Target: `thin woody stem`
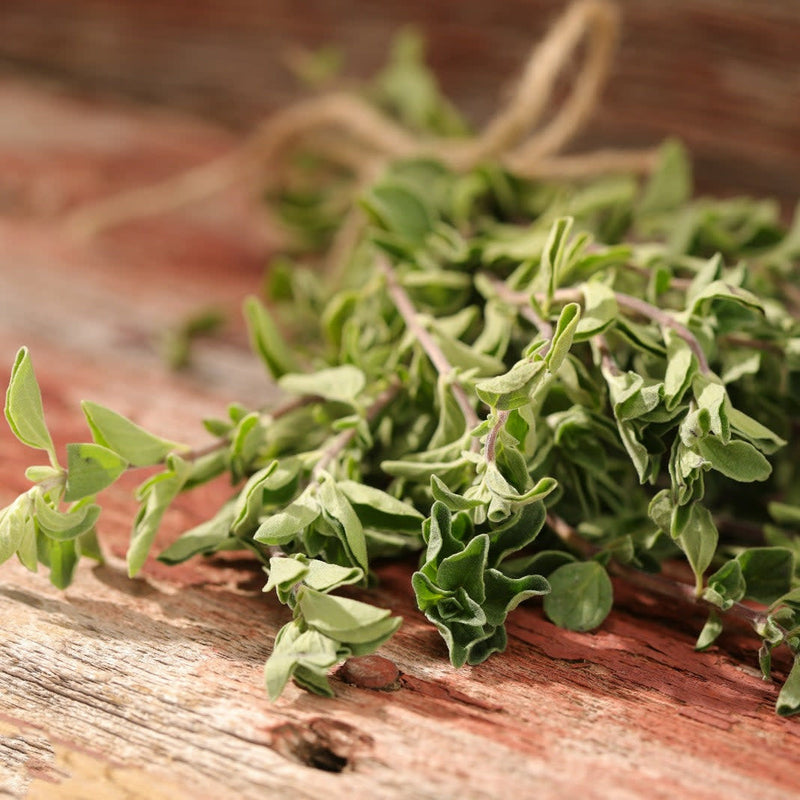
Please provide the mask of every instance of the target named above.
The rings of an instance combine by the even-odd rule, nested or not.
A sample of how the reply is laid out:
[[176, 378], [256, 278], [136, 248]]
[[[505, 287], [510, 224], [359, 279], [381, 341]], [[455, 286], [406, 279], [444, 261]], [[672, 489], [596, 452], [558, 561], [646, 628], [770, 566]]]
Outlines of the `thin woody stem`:
[[[322, 397], [315, 395], [304, 395], [292, 399], [265, 413], [270, 419], [278, 419], [294, 411], [317, 402], [323, 401]], [[184, 452], [176, 452], [184, 460], [193, 461], [223, 449], [230, 444], [230, 437], [223, 436], [203, 446]]]
[[[195, 461], [223, 450], [231, 444], [230, 436], [222, 436], [202, 446], [187, 450], [174, 450], [173, 453], [185, 461]], [[278, 406], [265, 414], [272, 419], [278, 419], [294, 411], [317, 402], [321, 402], [325, 399], [316, 395], [305, 395], [292, 399]], [[46, 493], [64, 486], [66, 481], [66, 472], [62, 470], [60, 474], [36, 484], [40, 491]], [[125, 474], [143, 468], [137, 465], [130, 465], [125, 470]]]
[[[434, 366], [439, 375], [446, 378], [452, 378], [454, 370], [444, 354], [429, 332], [419, 321], [418, 313], [406, 292], [400, 284], [392, 267], [386, 260], [382, 259], [378, 264], [386, 278], [388, 291], [392, 301], [403, 319], [408, 329], [414, 336]], [[480, 420], [463, 386], [456, 379], [450, 379], [450, 388], [469, 428], [473, 428], [480, 424]]]
[[[706, 356], [696, 337], [686, 326], [679, 322], [668, 312], [638, 298], [619, 292], [614, 292], [615, 299], [620, 308], [648, 318], [674, 331], [689, 347], [696, 359], [701, 373], [708, 375], [712, 372]], [[530, 295], [526, 293], [512, 290], [497, 278], [490, 277], [492, 284], [502, 299], [522, 309], [529, 309]], [[555, 291], [552, 299], [557, 302], [582, 302], [584, 298], [580, 288], [563, 288]]]
[[621, 307], [651, 319], [671, 329], [686, 342], [697, 360], [701, 372], [706, 375], [712, 373], [707, 358], [698, 341], [689, 329], [678, 321], [669, 313], [638, 298], [621, 293], [615, 292], [616, 303]]
[[[540, 334], [545, 340], [544, 346], [538, 351], [540, 356], [544, 357], [550, 349], [554, 332], [553, 326], [546, 320], [541, 317], [532, 306], [526, 305], [519, 308], [519, 313], [536, 327]], [[497, 440], [501, 431], [507, 422], [510, 412], [506, 410], [497, 411], [495, 422], [486, 437], [484, 448], [485, 458], [490, 463], [494, 463], [496, 459], [496, 450]], [[500, 281], [492, 279], [493, 284], [498, 288], [498, 292], [504, 299], [508, 299], [507, 294], [511, 292], [506, 285]]]
[[612, 376], [618, 376], [622, 373], [611, 353], [604, 335], [598, 334], [595, 338], [595, 345], [600, 356], [602, 368]]
[[497, 411], [495, 422], [486, 437], [485, 442], [485, 458], [487, 462], [492, 463], [496, 462], [496, 450], [497, 440], [500, 432], [507, 422], [510, 412], [506, 410]]

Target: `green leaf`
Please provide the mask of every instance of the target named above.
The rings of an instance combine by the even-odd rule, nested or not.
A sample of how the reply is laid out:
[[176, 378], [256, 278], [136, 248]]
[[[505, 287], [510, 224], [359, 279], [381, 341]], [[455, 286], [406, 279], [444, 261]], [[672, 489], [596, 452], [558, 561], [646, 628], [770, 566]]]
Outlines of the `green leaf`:
[[660, 530], [665, 533], [669, 533], [671, 529], [672, 517], [674, 506], [670, 489], [663, 489], [653, 496], [648, 506], [648, 516], [656, 526]]
[[776, 710], [777, 714], [783, 717], [787, 717], [796, 714], [800, 711], [800, 657], [795, 657], [792, 667], [786, 681], [780, 691], [776, 703]]
[[476, 375], [480, 377], [501, 374], [505, 369], [505, 363], [500, 359], [480, 352], [456, 338], [445, 334], [435, 324], [431, 324], [430, 328], [434, 340], [441, 350], [450, 365], [457, 369], [468, 371], [474, 370]]
[[69, 511], [65, 513], [59, 511], [48, 504], [41, 492], [35, 491], [34, 496], [37, 528], [50, 539], [61, 541], [69, 541], [74, 539], [93, 528], [100, 514], [100, 506], [87, 503], [77, 504]]
[[353, 403], [364, 389], [366, 382], [365, 374], [355, 366], [346, 364], [336, 367], [322, 369], [312, 373], [302, 374], [284, 374], [278, 381], [279, 386], [288, 393], [298, 395], [316, 395], [329, 400], [347, 403]]
[[25, 506], [29, 505], [27, 496], [23, 495], [12, 504], [0, 510], [0, 564], [4, 563], [14, 555], [22, 545], [26, 533], [25, 518]]
[[690, 197], [692, 189], [691, 165], [684, 146], [678, 140], [667, 140], [660, 149], [659, 160], [656, 170], [651, 175], [637, 209], [638, 213], [643, 215], [667, 212], [678, 208], [687, 202]]
[[747, 587], [740, 560], [732, 560], [725, 563], [722, 567], [709, 577], [706, 588], [702, 597], [725, 611], [745, 596]]
[[552, 299], [555, 289], [558, 284], [560, 272], [564, 266], [564, 257], [566, 241], [575, 221], [572, 217], [561, 217], [552, 224], [542, 253], [540, 269], [541, 280], [549, 303]]
[[574, 335], [575, 342], [584, 341], [605, 331], [614, 324], [619, 313], [615, 293], [610, 287], [598, 280], [592, 280], [585, 283], [580, 287], [584, 298], [584, 307]]
[[745, 289], [730, 284], [721, 280], [711, 282], [693, 297], [690, 309], [691, 313], [702, 316], [712, 301], [719, 300], [731, 301], [759, 312], [764, 310], [762, 302], [757, 296]]
[[368, 567], [368, 558], [365, 538], [362, 525], [355, 511], [347, 498], [330, 475], [324, 474], [318, 489], [318, 497], [323, 516], [327, 519], [336, 521], [341, 528], [343, 545], [354, 560], [354, 564], [366, 571]]
[[65, 471], [60, 467], [55, 467], [47, 465], [34, 465], [26, 469], [25, 476], [28, 480], [34, 483], [52, 482], [54, 484], [65, 482]]
[[24, 347], [18, 351], [11, 373], [5, 401], [5, 416], [12, 431], [21, 442], [33, 448], [46, 450], [54, 467], [58, 466], [53, 442], [45, 422], [40, 389], [34, 373], [32, 363], [28, 349]]
[[664, 380], [664, 402], [667, 409], [672, 411], [681, 401], [685, 393], [691, 384], [696, 368], [696, 361], [690, 348], [684, 340], [674, 335], [667, 335], [667, 365]]
[[328, 595], [304, 586], [297, 593], [297, 604], [304, 621], [309, 627], [338, 642], [346, 644], [373, 643], [379, 640], [385, 641], [396, 631], [402, 621], [399, 617], [391, 617], [391, 612], [353, 599]]
[[490, 568], [486, 572], [485, 578], [486, 588], [486, 601], [483, 606], [489, 626], [500, 626], [504, 624], [508, 614], [524, 601], [532, 597], [546, 595], [550, 592], [550, 585], [547, 579], [540, 575], [529, 575], [517, 578], [512, 578], [495, 569]]
[[768, 454], [772, 454], [786, 445], [786, 441], [753, 418], [734, 408], [729, 408], [728, 415], [730, 426], [762, 452]]
[[768, 511], [773, 520], [779, 523], [789, 525], [796, 526], [800, 525], [800, 506], [776, 502], [770, 502], [768, 505]]
[[437, 585], [446, 591], [465, 590], [470, 599], [481, 604], [485, 598], [485, 591], [483, 573], [486, 567], [489, 547], [489, 540], [487, 535], [483, 534], [475, 537], [461, 550], [441, 560], [437, 567], [435, 576]]
[[256, 297], [251, 295], [245, 299], [243, 307], [244, 314], [247, 324], [251, 347], [260, 358], [273, 378], [278, 378], [285, 374], [296, 370], [296, 361], [289, 346], [281, 335], [275, 323], [266, 308]]
[[[331, 697], [333, 693], [325, 678], [325, 672], [339, 660], [336, 642], [315, 630], [305, 630], [297, 619], [282, 627], [275, 639], [272, 653], [265, 665], [265, 684], [270, 698], [273, 702], [279, 697], [289, 679], [294, 676], [301, 670], [307, 670], [305, 685], [313, 684], [317, 692]], [[312, 676], [316, 676], [317, 680], [312, 680]]]
[[361, 204], [377, 224], [387, 230], [414, 244], [420, 244], [432, 229], [434, 224], [433, 211], [421, 196], [402, 183], [389, 180], [385, 180], [375, 186], [362, 197]]
[[795, 558], [792, 551], [783, 547], [750, 547], [738, 554], [736, 560], [740, 565], [747, 589], [745, 597], [769, 605], [787, 593], [792, 587], [792, 579], [794, 574]]
[[756, 350], [738, 349], [725, 351], [721, 356], [723, 366], [720, 375], [722, 382], [726, 385], [737, 381], [748, 375], [754, 375], [758, 373], [762, 364], [762, 353]]
[[110, 485], [128, 468], [128, 462], [113, 451], [99, 444], [85, 443], [83, 444], [68, 444], [66, 449], [68, 458], [66, 485], [64, 500], [69, 502], [94, 495]]
[[300, 553], [292, 557], [274, 556], [269, 559], [268, 580], [263, 589], [264, 592], [275, 590], [279, 599], [284, 604], [291, 603], [292, 592], [309, 572], [308, 559]]
[[479, 498], [468, 498], [451, 491], [443, 481], [435, 474], [430, 477], [431, 485], [431, 491], [434, 501], [438, 501], [442, 503], [451, 511], [461, 511], [476, 508], [484, 504], [483, 500]]
[[[702, 585], [703, 574], [710, 564], [715, 554], [718, 541], [718, 531], [709, 510], [695, 501], [685, 515], [685, 519], [678, 527], [677, 532], [673, 527], [673, 535], [684, 552], [695, 575], [698, 591]], [[677, 517], [674, 511], [673, 520]]]
[[137, 467], [154, 465], [163, 462], [170, 453], [185, 446], [178, 443], [155, 436], [118, 413], [93, 402], [84, 401], [81, 405], [94, 439], [96, 443], [114, 452], [124, 460]]
[[711, 467], [726, 476], [740, 482], [764, 481], [769, 477], [772, 471], [772, 467], [765, 457], [752, 445], [742, 440], [733, 440], [726, 444], [714, 436], [709, 436], [697, 441], [697, 448], [701, 456], [710, 462]]
[[581, 316], [581, 309], [578, 303], [568, 303], [562, 310], [556, 325], [550, 348], [545, 359], [549, 369], [553, 373], [557, 372], [570, 350]]
[[17, 557], [24, 567], [32, 572], [36, 572], [38, 563], [37, 548], [37, 528], [34, 513], [34, 505], [30, 493], [24, 493], [8, 509], [8, 514], [3, 523], [8, 525], [8, 542], [7, 547], [13, 543], [16, 548]]
[[348, 567], [324, 562], [316, 559], [308, 560], [308, 571], [302, 580], [306, 585], [317, 591], [327, 593], [341, 586], [358, 583], [364, 579], [364, 571], [357, 567]]
[[353, 506], [362, 524], [374, 527], [391, 527], [397, 530], [419, 530], [424, 517], [414, 506], [383, 491], [367, 484], [349, 480], [338, 481], [338, 487]]
[[235, 514], [231, 531], [236, 535], [241, 536], [250, 534], [253, 528], [257, 526], [259, 517], [264, 513], [264, 504], [265, 486], [270, 480], [278, 467], [278, 461], [274, 460], [251, 476], [239, 493], [235, 501]]
[[52, 584], [59, 589], [65, 589], [71, 584], [79, 557], [75, 540], [57, 540], [49, 538], [45, 540], [46, 554], [43, 559], [49, 565], [50, 571], [49, 577]]
[[595, 561], [585, 561], [566, 564], [556, 569], [548, 578], [551, 591], [544, 597], [544, 611], [550, 620], [561, 627], [577, 631], [586, 631], [596, 628], [604, 621], [611, 609], [613, 601], [613, 587], [605, 569]]
[[137, 498], [141, 503], [134, 522], [127, 558], [128, 572], [130, 577], [135, 576], [143, 566], [156, 535], [160, 523], [166, 510], [182, 489], [190, 471], [190, 465], [176, 456], [171, 456], [168, 461], [167, 469], [147, 480], [137, 491]]
[[158, 555], [158, 560], [164, 563], [173, 565], [181, 563], [196, 555], [216, 552], [231, 536], [231, 529], [235, 513], [235, 507], [233, 502], [227, 502], [215, 516], [208, 520], [183, 533], [180, 537]]
[[476, 391], [481, 400], [491, 407], [500, 410], [510, 410], [527, 404], [535, 388], [545, 376], [546, 370], [546, 363], [540, 360], [534, 361], [525, 359], [518, 362], [507, 372], [502, 375], [482, 381], [476, 385]]
[[704, 650], [712, 645], [723, 631], [723, 626], [718, 614], [715, 610], [712, 609], [704, 626], [699, 635], [695, 645], [695, 650], [700, 651]]
[[289, 543], [318, 518], [321, 513], [319, 505], [310, 492], [306, 491], [293, 502], [281, 511], [271, 514], [263, 520], [254, 535], [254, 540], [268, 545], [281, 545]]
[[558, 482], [552, 477], [541, 478], [530, 488], [523, 492], [516, 491], [502, 476], [496, 466], [492, 464], [487, 467], [486, 474], [486, 485], [497, 496], [514, 504], [527, 504], [543, 500], [558, 488]]
[[693, 384], [693, 390], [699, 411], [708, 414], [708, 430], [720, 439], [723, 444], [727, 445], [730, 440], [730, 425], [729, 412], [731, 405], [724, 386], [715, 380], [711, 380], [704, 376], [696, 375]]

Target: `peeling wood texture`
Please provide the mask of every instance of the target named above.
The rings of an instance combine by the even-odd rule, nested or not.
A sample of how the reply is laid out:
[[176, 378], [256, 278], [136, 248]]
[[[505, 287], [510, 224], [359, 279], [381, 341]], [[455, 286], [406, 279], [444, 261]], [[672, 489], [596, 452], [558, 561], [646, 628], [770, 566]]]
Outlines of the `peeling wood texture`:
[[[0, 798], [266, 798], [540, 798], [789, 799], [800, 795], [800, 722], [773, 716], [776, 687], [762, 682], [755, 668], [757, 643], [745, 630], [732, 629], [710, 651], [696, 655], [691, 646], [704, 621], [686, 608], [668, 605], [616, 583], [619, 605], [597, 633], [579, 634], [555, 629], [534, 602], [516, 610], [509, 621], [509, 651], [478, 667], [453, 670], [438, 635], [415, 609], [409, 586], [412, 563], [384, 567], [371, 599], [405, 617], [403, 628], [380, 652], [400, 670], [395, 691], [372, 691], [333, 677], [337, 698], [323, 700], [290, 687], [274, 706], [262, 690], [262, 666], [287, 611], [260, 591], [265, 578], [254, 561], [230, 557], [195, 561], [174, 569], [149, 561], [141, 579], [128, 580], [121, 564], [133, 509], [129, 484], [108, 490], [100, 530], [109, 563], [81, 565], [74, 585], [62, 593], [13, 562], [0, 567]], [[265, 403], [274, 392], [246, 351], [242, 324], [232, 322], [220, 339], [201, 343], [192, 372], [170, 375], [160, 362], [155, 344], [164, 325], [210, 302], [234, 312], [244, 295], [258, 288], [265, 252], [261, 229], [237, 191], [176, 216], [129, 225], [88, 242], [71, 241], [58, 225], [59, 214], [78, 202], [203, 161], [231, 146], [231, 134], [175, 116], [79, 101], [7, 80], [0, 82], [0, 376], [4, 383], [17, 346], [29, 344], [43, 390], [46, 413], [58, 446], [86, 437], [78, 402], [85, 397], [118, 409], [159, 433], [203, 444], [200, 417], [220, 414], [231, 400]], [[164, 544], [220, 506], [230, 490], [223, 482], [182, 498], [168, 514], [159, 543]], [[0, 506], [23, 490], [30, 454], [1, 426]]]

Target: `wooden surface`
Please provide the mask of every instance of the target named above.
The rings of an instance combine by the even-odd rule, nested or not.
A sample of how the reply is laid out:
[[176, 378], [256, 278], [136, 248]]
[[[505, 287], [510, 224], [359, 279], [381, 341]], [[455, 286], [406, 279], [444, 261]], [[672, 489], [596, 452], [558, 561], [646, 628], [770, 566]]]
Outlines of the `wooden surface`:
[[[475, 123], [485, 120], [512, 84], [529, 49], [566, 4], [565, 0], [380, 0], [309, 0], [301, 5], [283, 0], [169, 0], [3, 0], [0, 6], [0, 67], [46, 78], [94, 93], [120, 95], [186, 109], [248, 130], [262, 116], [296, 97], [298, 86], [286, 65], [294, 48], [337, 44], [346, 56], [347, 74], [366, 78], [384, 63], [391, 38], [400, 27], [413, 24], [427, 37], [430, 61], [446, 90]], [[670, 134], [684, 138], [694, 153], [701, 187], [775, 194], [793, 207], [800, 177], [800, 2], [789, 0], [621, 0], [623, 27], [618, 58], [600, 109], [577, 145], [649, 145]]]
[[[413, 607], [409, 564], [384, 569], [371, 599], [405, 617], [403, 628], [381, 651], [401, 670], [400, 689], [383, 694], [334, 681], [336, 699], [319, 699], [292, 687], [273, 706], [262, 689], [262, 667], [286, 610], [260, 591], [265, 577], [248, 559], [199, 560], [176, 569], [149, 562], [141, 579], [129, 580], [120, 565], [134, 508], [127, 485], [108, 490], [99, 531], [111, 561], [104, 566], [81, 565], [74, 585], [62, 593], [13, 562], [0, 567], [0, 798], [68, 798], [339, 798], [661, 798], [789, 800], [800, 793], [800, 721], [774, 717], [775, 686], [762, 682], [755, 669], [757, 641], [745, 631], [729, 632], [706, 654], [691, 651], [702, 618], [616, 584], [620, 605], [597, 632], [579, 635], [554, 628], [534, 602], [516, 611], [509, 621], [509, 651], [476, 668], [452, 669], [438, 635]], [[230, 145], [228, 133], [176, 117], [72, 100], [8, 80], [0, 83], [0, 378], [5, 381], [17, 346], [29, 345], [44, 393], [46, 413], [58, 444], [86, 438], [78, 402], [86, 397], [115, 408], [163, 434], [203, 444], [199, 418], [221, 413], [229, 401], [264, 402], [273, 391], [245, 349], [241, 324], [232, 323], [220, 340], [200, 345], [194, 372], [178, 375], [166, 372], [152, 343], [165, 324], [210, 302], [235, 310], [245, 294], [258, 288], [265, 250], [245, 201], [234, 193], [168, 219], [136, 223], [85, 244], [68, 240], [58, 224], [58, 214], [78, 201], [205, 159]], [[160, 541], [162, 545], [218, 507], [230, 489], [219, 483], [182, 499], [167, 517]], [[23, 472], [32, 455], [0, 429], [0, 506], [26, 487]]]

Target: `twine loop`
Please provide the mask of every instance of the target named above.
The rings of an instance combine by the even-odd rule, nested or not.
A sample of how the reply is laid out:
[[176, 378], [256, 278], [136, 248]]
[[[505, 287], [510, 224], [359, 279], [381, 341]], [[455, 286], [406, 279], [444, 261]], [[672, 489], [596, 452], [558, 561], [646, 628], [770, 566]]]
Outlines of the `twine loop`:
[[[618, 9], [610, 0], [576, 0], [554, 24], [545, 38], [533, 48], [525, 63], [515, 92], [475, 137], [462, 139], [417, 136], [353, 93], [335, 92], [301, 101], [265, 119], [239, 149], [156, 185], [138, 188], [80, 208], [68, 217], [67, 224], [71, 232], [87, 236], [133, 219], [172, 211], [210, 196], [256, 172], [277, 174], [287, 154], [312, 139], [316, 148], [328, 158], [351, 169], [360, 183], [373, 177], [385, 163], [398, 158], [429, 156], [439, 159], [454, 170], [465, 171], [492, 159], [522, 177], [579, 178], [617, 171], [650, 172], [655, 162], [655, 150], [601, 150], [579, 155], [558, 155], [585, 123], [597, 105], [600, 92], [610, 73], [620, 25]], [[550, 105], [558, 79], [584, 40], [586, 53], [569, 93], [552, 118], [541, 129], [535, 129]]]

